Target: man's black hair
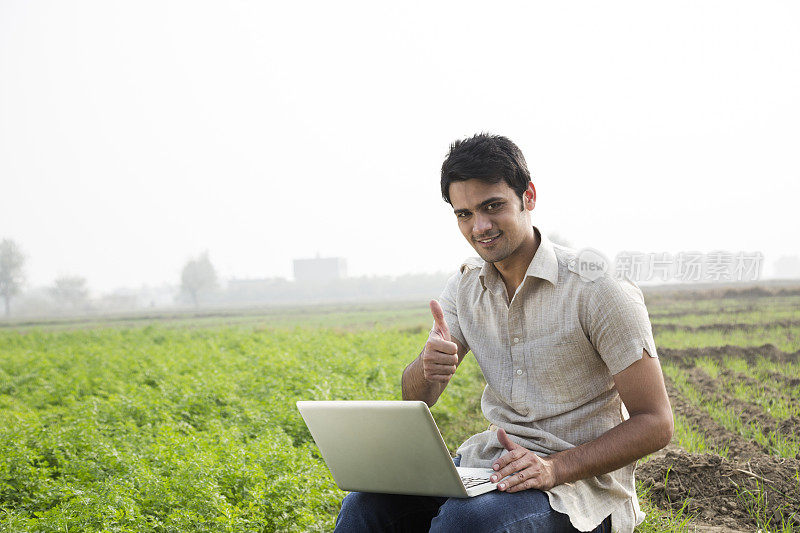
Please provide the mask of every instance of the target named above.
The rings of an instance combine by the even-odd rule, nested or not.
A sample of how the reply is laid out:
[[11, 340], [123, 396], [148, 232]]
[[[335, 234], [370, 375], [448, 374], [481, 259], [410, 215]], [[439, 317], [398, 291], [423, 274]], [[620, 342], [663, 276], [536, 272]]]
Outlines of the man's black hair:
[[525, 159], [520, 149], [509, 139], [503, 136], [480, 133], [471, 137], [455, 141], [451, 146], [441, 168], [441, 191], [443, 199], [450, 204], [449, 185], [454, 182], [477, 179], [491, 183], [503, 181], [516, 192], [517, 196], [521, 198], [531, 180]]

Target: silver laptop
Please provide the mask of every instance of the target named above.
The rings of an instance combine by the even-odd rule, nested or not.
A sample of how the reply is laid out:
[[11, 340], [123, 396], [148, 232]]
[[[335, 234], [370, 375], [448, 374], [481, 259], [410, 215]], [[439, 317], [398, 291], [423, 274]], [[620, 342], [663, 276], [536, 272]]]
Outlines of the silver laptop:
[[343, 490], [353, 491], [466, 498], [479, 495], [496, 489], [497, 483], [489, 480], [492, 470], [488, 468], [464, 468], [455, 466], [427, 405], [421, 401], [298, 401], [297, 406], [338, 487]]

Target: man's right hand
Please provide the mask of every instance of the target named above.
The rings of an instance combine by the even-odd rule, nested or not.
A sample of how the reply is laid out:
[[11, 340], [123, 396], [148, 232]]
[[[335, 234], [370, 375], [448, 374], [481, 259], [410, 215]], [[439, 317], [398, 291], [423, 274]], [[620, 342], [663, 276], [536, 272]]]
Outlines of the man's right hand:
[[421, 355], [424, 377], [426, 381], [447, 384], [455, 372], [458, 364], [458, 345], [451, 340], [449, 330], [445, 321], [442, 308], [437, 300], [430, 300], [430, 307], [435, 323]]

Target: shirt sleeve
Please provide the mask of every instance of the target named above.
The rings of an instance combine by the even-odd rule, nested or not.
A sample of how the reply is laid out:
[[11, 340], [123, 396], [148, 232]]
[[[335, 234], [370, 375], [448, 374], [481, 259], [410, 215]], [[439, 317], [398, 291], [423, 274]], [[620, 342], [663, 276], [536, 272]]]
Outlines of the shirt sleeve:
[[644, 350], [650, 357], [658, 357], [649, 318], [641, 290], [630, 280], [605, 276], [592, 283], [593, 292], [589, 300], [587, 312], [588, 334], [590, 340], [612, 374], [617, 374], [641, 358]]
[[463, 346], [469, 350], [468, 346], [464, 339], [459, 323], [457, 311], [457, 297], [458, 289], [462, 273], [460, 271], [449, 278], [438, 300], [443, 309], [444, 315], [451, 337], [457, 340]]

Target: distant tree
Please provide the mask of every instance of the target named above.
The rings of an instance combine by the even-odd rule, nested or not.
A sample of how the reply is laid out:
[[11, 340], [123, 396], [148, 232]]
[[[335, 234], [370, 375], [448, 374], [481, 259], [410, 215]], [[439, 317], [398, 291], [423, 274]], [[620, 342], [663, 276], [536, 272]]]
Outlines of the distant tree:
[[74, 308], [78, 308], [82, 304], [86, 302], [88, 295], [87, 280], [80, 276], [61, 276], [54, 281], [54, 285], [50, 289], [51, 294], [56, 301], [62, 305], [68, 305]]
[[25, 257], [20, 248], [15, 242], [9, 239], [4, 239], [0, 244], [0, 296], [4, 298], [5, 313], [7, 317], [10, 313], [10, 301], [12, 297], [19, 293], [24, 280], [23, 267], [25, 261]]
[[209, 258], [208, 252], [205, 252], [195, 259], [189, 260], [183, 268], [181, 279], [181, 291], [190, 296], [195, 307], [198, 307], [198, 296], [200, 293], [214, 289], [217, 285], [217, 274]]

